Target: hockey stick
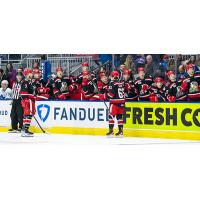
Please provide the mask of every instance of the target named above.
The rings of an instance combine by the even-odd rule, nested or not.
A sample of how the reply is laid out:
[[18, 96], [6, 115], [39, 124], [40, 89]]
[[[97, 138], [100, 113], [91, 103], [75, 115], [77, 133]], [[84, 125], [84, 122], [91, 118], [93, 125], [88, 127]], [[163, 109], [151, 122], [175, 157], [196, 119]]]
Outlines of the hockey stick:
[[[101, 94], [95, 82], [91, 79], [91, 81], [94, 87], [98, 94]], [[104, 99], [103, 101], [107, 109], [109, 110], [109, 109]]]
[[35, 116], [33, 114], [33, 117], [37, 123], [39, 127], [42, 131], [43, 133], [47, 133], [46, 132], [42, 127]]

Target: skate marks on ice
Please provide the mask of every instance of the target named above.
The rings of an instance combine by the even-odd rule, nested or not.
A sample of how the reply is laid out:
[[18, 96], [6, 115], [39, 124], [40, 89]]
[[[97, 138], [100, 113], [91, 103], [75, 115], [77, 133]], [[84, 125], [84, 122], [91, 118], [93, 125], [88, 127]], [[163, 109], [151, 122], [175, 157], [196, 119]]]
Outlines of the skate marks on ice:
[[149, 138], [127, 137], [119, 137], [93, 136], [80, 135], [58, 134], [35, 134], [34, 137], [29, 138], [25, 138], [21, 137], [21, 135], [17, 133], [0, 133], [0, 145], [7, 144], [25, 144], [29, 145], [33, 144], [40, 145], [57, 144], [66, 145], [152, 145], [163, 144], [161, 145], [168, 144], [189, 144], [193, 143], [200, 144], [200, 141], [179, 140], [169, 139], [157, 139]]

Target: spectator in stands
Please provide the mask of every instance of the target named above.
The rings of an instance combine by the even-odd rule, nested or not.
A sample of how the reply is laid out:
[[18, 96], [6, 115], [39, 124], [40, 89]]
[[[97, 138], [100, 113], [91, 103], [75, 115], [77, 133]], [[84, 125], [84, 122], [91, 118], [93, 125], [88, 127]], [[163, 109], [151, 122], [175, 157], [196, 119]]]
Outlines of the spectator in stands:
[[144, 69], [145, 65], [145, 61], [146, 62], [144, 54], [138, 54], [135, 61], [136, 69], [139, 70], [137, 69], [143, 67]]
[[146, 74], [147, 76], [151, 76], [154, 77], [155, 75], [156, 74], [160, 71], [159, 66], [159, 65], [154, 62], [152, 57], [151, 55], [147, 55], [146, 58], [146, 63], [145, 68]]
[[162, 71], [166, 72], [168, 70], [169, 62], [169, 56], [165, 54], [163, 57], [162, 62], [161, 60], [160, 66], [162, 69]]
[[182, 60], [182, 55], [180, 54], [178, 54], [176, 64], [178, 65], [176, 66], [178, 70], [178, 67], [182, 64], [183, 58]]
[[7, 78], [5, 74], [4, 75], [4, 70], [2, 69], [0, 69], [0, 86], [1, 84], [1, 83], [3, 80], [7, 80]]
[[7, 78], [9, 81], [9, 87], [12, 88], [13, 84], [16, 80], [16, 71], [13, 67], [12, 63], [8, 63], [6, 66], [5, 74]]
[[23, 73], [23, 69], [24, 68], [20, 67], [17, 69], [17, 73]]
[[137, 74], [137, 72], [135, 64], [134, 64], [132, 55], [128, 55], [126, 58], [126, 60], [124, 64], [125, 64], [126, 68], [127, 69], [131, 70], [133, 75]]
[[40, 65], [39, 62], [34, 62], [33, 67], [33, 69], [39, 69]]
[[12, 95], [12, 90], [9, 88], [8, 87], [9, 84], [7, 80], [3, 80], [1, 83], [0, 94], [0, 99], [2, 100], [7, 99], [11, 99]]
[[195, 71], [199, 71], [200, 69], [198, 65], [196, 65], [196, 56], [192, 55], [189, 60], [188, 64], [192, 64], [195, 65]]
[[170, 57], [169, 62], [168, 70], [175, 72], [176, 72], [175, 62], [174, 58], [171, 58]]

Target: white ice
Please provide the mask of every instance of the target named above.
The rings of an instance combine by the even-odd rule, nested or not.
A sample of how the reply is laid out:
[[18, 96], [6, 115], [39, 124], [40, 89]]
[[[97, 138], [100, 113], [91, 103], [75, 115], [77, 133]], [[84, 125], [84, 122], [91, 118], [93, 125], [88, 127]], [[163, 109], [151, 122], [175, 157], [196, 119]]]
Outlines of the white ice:
[[52, 144], [73, 145], [143, 145], [174, 144], [184, 144], [193, 143], [200, 144], [200, 142], [198, 141], [181, 140], [169, 139], [158, 139], [146, 138], [130, 137], [118, 138], [114, 137], [98, 136], [77, 135], [61, 134], [35, 134], [35, 136], [30, 138], [24, 138], [18, 133], [0, 133], [0, 145], [3, 144], [38, 144], [45, 145]]

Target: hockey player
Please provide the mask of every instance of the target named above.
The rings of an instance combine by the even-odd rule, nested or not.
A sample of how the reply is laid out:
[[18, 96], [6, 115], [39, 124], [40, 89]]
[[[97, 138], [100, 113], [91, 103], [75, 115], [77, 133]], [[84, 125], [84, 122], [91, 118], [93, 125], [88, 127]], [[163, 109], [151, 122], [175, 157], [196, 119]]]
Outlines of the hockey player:
[[118, 71], [115, 71], [111, 72], [111, 81], [109, 85], [109, 89], [108, 96], [110, 100], [109, 111], [109, 131], [107, 134], [107, 136], [113, 135], [114, 121], [115, 117], [117, 118], [118, 126], [119, 131], [116, 134], [116, 136], [123, 135], [123, 116], [125, 104], [124, 84], [124, 82], [119, 82], [119, 76], [120, 76]]
[[93, 95], [98, 93], [98, 89], [95, 86], [96, 83], [93, 81], [91, 76], [89, 72], [90, 71], [85, 71], [81, 74], [83, 75], [82, 86], [82, 91], [81, 89], [82, 95], [82, 100], [89, 100]]
[[[86, 60], [86, 62], [84, 62], [80, 65], [82, 65], [82, 72], [77, 78], [76, 82], [81, 85], [83, 80], [83, 73], [86, 72], [84, 73], [89, 72], [89, 64]], [[96, 78], [94, 74], [90, 72], [90, 76], [92, 80], [96, 83], [97, 82]]]
[[127, 101], [136, 101], [138, 99], [138, 95], [134, 85], [134, 81], [131, 78], [131, 70], [127, 69], [126, 68], [123, 72], [123, 76], [125, 87], [125, 96]]
[[149, 89], [151, 85], [153, 82], [153, 81], [152, 77], [146, 77], [145, 73], [145, 69], [143, 67], [139, 67], [138, 70], [138, 76], [134, 82], [135, 87], [137, 91], [138, 96], [138, 100], [141, 101], [148, 101], [149, 99], [150, 94]]
[[180, 85], [181, 85], [181, 79], [177, 79], [176, 76], [176, 75], [173, 71], [169, 70], [166, 74], [168, 80], [166, 84], [167, 90], [167, 100], [170, 102], [181, 101], [185, 101], [187, 97], [187, 95], [183, 91]]
[[41, 76], [41, 73], [39, 69], [33, 69], [33, 77], [32, 84], [35, 91], [36, 100], [48, 100], [49, 98], [49, 94], [50, 88], [46, 87], [46, 83], [45, 82]]
[[159, 76], [155, 78], [154, 81], [154, 82], [150, 88], [150, 91], [151, 93], [149, 98], [151, 102], [161, 102], [166, 101], [167, 90], [164, 84], [165, 83], [163, 78]]
[[96, 87], [98, 88], [97, 92], [99, 93], [97, 94], [95, 94], [92, 98], [91, 96], [90, 100], [106, 100], [108, 91], [108, 86], [109, 82], [108, 78], [105, 73], [100, 73], [100, 79], [101, 80], [97, 81], [97, 83]]
[[21, 91], [20, 93], [22, 98], [21, 103], [24, 111], [23, 116], [23, 122], [22, 137], [32, 137], [33, 135], [33, 133], [29, 131], [29, 129], [31, 122], [32, 118], [35, 114], [35, 104], [34, 89], [32, 85], [31, 78], [32, 80], [32, 70], [28, 68], [25, 68], [23, 72], [23, 73], [25, 77], [24, 81], [22, 83], [21, 87]]
[[186, 76], [183, 80], [181, 86], [183, 90], [183, 91], [187, 93], [188, 99], [190, 101], [200, 101], [200, 73], [199, 71], [195, 72], [195, 66], [193, 64], [189, 64], [188, 66], [187, 64], [185, 71], [186, 69]]
[[56, 77], [49, 80], [46, 87], [50, 87], [53, 91], [54, 99], [63, 100], [65, 100], [69, 98], [69, 92], [73, 91], [74, 90], [76, 86], [74, 85], [69, 77], [63, 75], [63, 71], [62, 67], [58, 66], [56, 70]]

